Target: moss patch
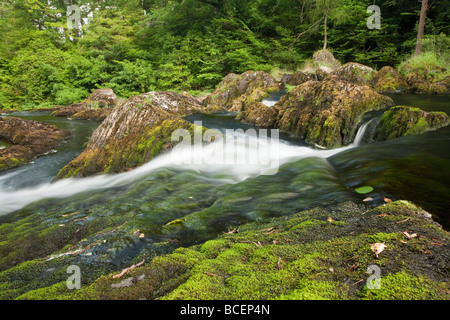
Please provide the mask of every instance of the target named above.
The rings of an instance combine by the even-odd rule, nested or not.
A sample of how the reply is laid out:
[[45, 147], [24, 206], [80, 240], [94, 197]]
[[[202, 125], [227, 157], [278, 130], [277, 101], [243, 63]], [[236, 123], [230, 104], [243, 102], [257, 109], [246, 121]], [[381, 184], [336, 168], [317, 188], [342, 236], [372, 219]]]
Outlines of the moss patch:
[[[425, 299], [447, 299], [449, 287], [447, 280], [449, 256], [447, 248], [450, 236], [431, 220], [423, 215], [423, 210], [408, 202], [400, 201], [370, 210], [364, 207], [349, 203], [326, 209], [316, 209], [300, 212], [291, 216], [247, 224], [240, 227], [239, 231], [223, 235], [216, 239], [188, 248], [180, 248], [171, 254], [158, 257], [119, 278], [113, 278], [114, 273], [103, 276], [92, 284], [76, 291], [69, 291], [59, 282], [52, 286], [25, 293], [20, 299], [204, 299]], [[380, 289], [370, 289], [367, 285], [370, 274], [367, 269], [371, 265], [380, 269]], [[371, 244], [382, 241], [386, 247], [378, 256], [371, 250]], [[392, 216], [407, 216], [407, 220], [400, 223], [391, 219]], [[417, 238], [406, 239], [404, 232], [417, 233]]]

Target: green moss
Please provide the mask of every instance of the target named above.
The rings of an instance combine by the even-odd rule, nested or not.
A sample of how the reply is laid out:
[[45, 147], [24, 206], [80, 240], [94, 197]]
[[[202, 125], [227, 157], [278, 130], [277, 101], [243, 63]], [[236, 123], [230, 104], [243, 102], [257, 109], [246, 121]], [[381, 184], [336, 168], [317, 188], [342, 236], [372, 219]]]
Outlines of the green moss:
[[363, 299], [380, 300], [432, 300], [442, 296], [442, 291], [449, 285], [444, 283], [437, 284], [430, 280], [422, 276], [412, 275], [402, 271], [385, 276], [380, 279], [380, 289], [374, 289], [370, 290], [365, 286], [358, 294], [359, 298]]
[[389, 140], [400, 137], [400, 136], [421, 134], [427, 131], [434, 130], [446, 126], [450, 123], [450, 117], [444, 113], [440, 112], [426, 112], [418, 108], [414, 108], [406, 106], [396, 106], [383, 114], [378, 125], [377, 140]]

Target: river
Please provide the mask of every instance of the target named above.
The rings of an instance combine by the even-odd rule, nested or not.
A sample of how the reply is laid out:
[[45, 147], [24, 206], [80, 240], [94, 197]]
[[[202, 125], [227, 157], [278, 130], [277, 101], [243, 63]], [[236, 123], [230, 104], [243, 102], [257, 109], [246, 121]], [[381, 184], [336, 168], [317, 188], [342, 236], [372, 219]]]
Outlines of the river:
[[[89, 136], [100, 123], [93, 121], [79, 121], [52, 117], [46, 112], [23, 112], [7, 115], [48, 122], [74, 133], [74, 137], [51, 153], [35, 160], [32, 164], [5, 172], [0, 174], [0, 216], [3, 221], [12, 221], [35, 214], [43, 214], [53, 217], [62, 213], [83, 212], [91, 217], [98, 215], [104, 217], [126, 216], [133, 227], [137, 228], [146, 235], [145, 241], [126, 253], [136, 256], [142, 247], [156, 244], [168, 239], [181, 239], [178, 245], [188, 245], [211, 239], [227, 229], [245, 222], [286, 215], [314, 207], [347, 201], [360, 202], [369, 195], [374, 200], [366, 204], [373, 206], [383, 204], [385, 198], [410, 200], [432, 213], [435, 220], [443, 225], [446, 229], [450, 229], [450, 148], [450, 127], [445, 128], [419, 136], [402, 137], [391, 141], [371, 144], [358, 144], [332, 151], [316, 150], [306, 145], [300, 140], [281, 135], [282, 140], [274, 156], [279, 162], [276, 174], [266, 174], [261, 166], [229, 165], [179, 165], [174, 160], [186, 154], [166, 154], [137, 169], [120, 175], [102, 176], [83, 179], [68, 179], [51, 183], [61, 168], [80, 153]], [[430, 111], [443, 111], [449, 113], [448, 97], [396, 94], [392, 96], [398, 106], [404, 104]], [[191, 121], [201, 121], [204, 126], [221, 130], [241, 128], [245, 130], [254, 128], [236, 121], [233, 114], [218, 115], [192, 115], [187, 118]], [[354, 190], [361, 186], [371, 186], [375, 191], [366, 195], [360, 195]], [[166, 224], [178, 219], [184, 222], [183, 228], [168, 229]], [[257, 141], [264, 148], [268, 148], [267, 141]], [[205, 149], [213, 152], [218, 149]]]

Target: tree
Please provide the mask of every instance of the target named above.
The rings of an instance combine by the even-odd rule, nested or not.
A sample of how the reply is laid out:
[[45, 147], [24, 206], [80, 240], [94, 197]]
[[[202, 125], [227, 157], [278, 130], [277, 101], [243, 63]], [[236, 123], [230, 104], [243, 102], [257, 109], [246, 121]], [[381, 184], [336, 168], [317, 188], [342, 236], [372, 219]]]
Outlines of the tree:
[[[323, 20], [324, 22], [323, 28], [324, 38], [324, 44], [323, 49], [327, 49], [328, 43], [328, 23], [332, 22], [336, 25], [343, 24], [348, 20], [351, 15], [352, 7], [346, 6], [346, 2], [342, 0], [311, 0], [311, 18], [316, 22]], [[310, 22], [313, 23], [313, 21]]]
[[416, 47], [415, 52], [415, 56], [421, 55], [422, 51], [422, 42], [424, 35], [424, 30], [426, 19], [427, 12], [428, 8], [428, 0], [422, 0], [422, 3], [420, 17], [418, 30]]

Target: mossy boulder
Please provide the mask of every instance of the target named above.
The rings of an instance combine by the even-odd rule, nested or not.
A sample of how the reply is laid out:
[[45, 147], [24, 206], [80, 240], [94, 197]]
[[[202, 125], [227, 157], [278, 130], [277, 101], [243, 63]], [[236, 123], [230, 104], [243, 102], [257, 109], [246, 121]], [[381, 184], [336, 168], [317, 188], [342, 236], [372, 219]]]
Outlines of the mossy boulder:
[[54, 148], [58, 146], [71, 136], [70, 132], [60, 129], [53, 125], [30, 120], [26, 120], [13, 117], [0, 117], [0, 141], [4, 141], [7, 143], [4, 148], [0, 148], [0, 171], [6, 170], [12, 168], [27, 164], [39, 156], [49, 152]]
[[[77, 290], [68, 290], [65, 282], [57, 282], [32, 290], [15, 297], [20, 300], [56, 299], [109, 300], [138, 300], [143, 299], [176, 300], [208, 299], [217, 300], [315, 300], [319, 299], [336, 300], [446, 300], [449, 288], [448, 279], [448, 267], [450, 256], [447, 246], [450, 239], [449, 233], [431, 219], [424, 210], [407, 201], [397, 201], [372, 209], [350, 202], [327, 208], [317, 208], [296, 213], [287, 217], [274, 218], [242, 225], [238, 228], [209, 241], [190, 247], [179, 248], [172, 253], [147, 260], [137, 257], [135, 267], [121, 277], [117, 271], [103, 275], [96, 281]], [[13, 271], [5, 270], [0, 276], [5, 281], [20, 274], [19, 270]], [[372, 282], [373, 270], [378, 270], [378, 286]], [[382, 244], [384, 250], [377, 252], [374, 248]], [[14, 292], [4, 284], [5, 291]], [[35, 262], [34, 269], [40, 265]]]
[[115, 94], [112, 89], [105, 88], [103, 89], [97, 89], [84, 101], [80, 103], [75, 103], [68, 106], [58, 106], [52, 114], [53, 116], [62, 117], [71, 117], [75, 119], [85, 119], [102, 120], [106, 118], [114, 107], [116, 107], [121, 101]]
[[240, 75], [234, 74], [227, 75], [219, 85], [216, 90], [205, 99], [203, 103], [205, 107], [205, 112], [230, 111], [238, 112], [246, 105], [259, 102], [266, 97], [270, 94], [268, 93], [280, 91], [281, 86], [274, 77], [269, 74], [262, 71], [248, 71]]
[[362, 85], [369, 85], [371, 82], [375, 74], [375, 72], [373, 68], [357, 63], [353, 62], [349, 62], [335, 70], [332, 74], [337, 75], [350, 82], [355, 84]]
[[297, 71], [293, 73], [285, 73], [281, 76], [280, 81], [282, 84], [286, 85], [297, 86], [311, 80], [315, 80], [315, 77], [311, 74], [305, 73], [301, 71]]
[[176, 144], [171, 141], [173, 131], [180, 129], [187, 129], [193, 134], [195, 129], [193, 124], [182, 119], [181, 116], [200, 111], [201, 107], [197, 100], [191, 97], [171, 92], [151, 92], [138, 96], [132, 97], [114, 109], [92, 135], [88, 143], [88, 147], [75, 159], [60, 171], [57, 179], [71, 177], [83, 177], [105, 173], [119, 173], [135, 168], [149, 161], [163, 152], [172, 148]]
[[377, 91], [380, 92], [393, 93], [407, 90], [408, 85], [400, 73], [394, 68], [390, 66], [385, 66], [373, 75], [371, 82], [372, 87]]
[[390, 140], [399, 137], [407, 135], [417, 135], [425, 132], [439, 129], [450, 124], [450, 118], [446, 113], [440, 112], [426, 112], [418, 108], [414, 108], [406, 106], [396, 106], [383, 114], [377, 126], [375, 140], [378, 141]]
[[263, 127], [273, 127], [277, 119], [279, 110], [274, 106], [268, 106], [260, 102], [256, 102], [258, 103], [251, 104], [247, 106], [237, 115], [236, 119], [241, 121], [244, 123], [252, 124], [256, 126]]
[[[418, 72], [411, 72], [406, 75], [405, 79], [408, 84], [410, 91], [414, 93], [435, 94], [448, 94], [450, 89], [449, 80], [445, 79], [441, 81], [436, 81], [435, 73], [433, 72], [425, 74]], [[436, 72], [440, 72], [438, 69]]]
[[413, 56], [399, 65], [398, 69], [405, 79], [409, 87], [409, 90], [415, 93], [436, 94], [448, 94], [450, 91], [450, 82], [449, 84], [450, 71], [447, 64], [435, 54], [431, 52], [425, 52], [417, 56]]
[[322, 67], [324, 66], [328, 68], [332, 71], [337, 69], [341, 67], [341, 64], [334, 56], [329, 50], [325, 49], [321, 50], [317, 50], [313, 55], [313, 60], [317, 67]]
[[388, 109], [394, 105], [393, 100], [378, 93], [368, 86], [362, 86], [351, 83], [336, 75], [332, 75], [321, 81], [310, 81], [296, 87], [292, 91], [285, 95], [281, 99], [274, 107], [279, 110], [275, 127], [305, 139], [308, 143], [326, 148], [335, 148], [352, 143], [356, 135], [358, 127], [362, 124], [365, 115], [370, 112]]

